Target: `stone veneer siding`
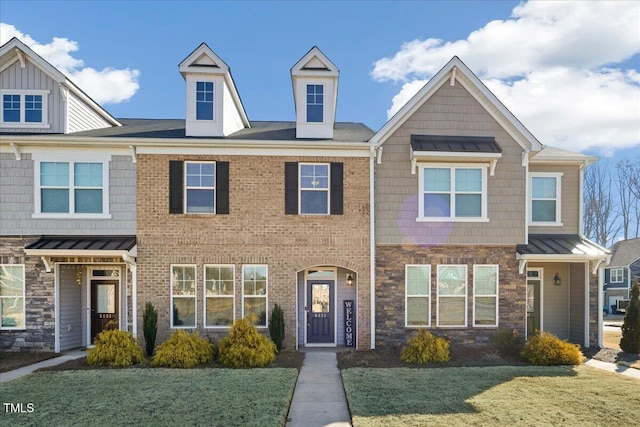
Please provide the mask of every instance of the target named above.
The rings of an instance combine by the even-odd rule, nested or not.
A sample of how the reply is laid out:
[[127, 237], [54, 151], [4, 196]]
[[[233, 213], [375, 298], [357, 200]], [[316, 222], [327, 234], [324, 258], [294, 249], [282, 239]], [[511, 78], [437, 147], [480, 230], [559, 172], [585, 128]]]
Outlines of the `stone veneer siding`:
[[[376, 347], [404, 345], [407, 340], [418, 328], [405, 326], [405, 264], [420, 264], [431, 265], [431, 326], [428, 331], [440, 336], [447, 335], [454, 344], [470, 345], [474, 344], [487, 345], [491, 343], [491, 337], [497, 327], [473, 327], [473, 264], [490, 264], [499, 265], [498, 327], [518, 330], [521, 335], [525, 334], [526, 292], [526, 281], [524, 275], [519, 274], [515, 247], [507, 246], [435, 246], [385, 245], [376, 247]], [[467, 327], [436, 327], [436, 285], [437, 267], [439, 265], [449, 264], [468, 265], [467, 313]]]
[[0, 242], [0, 264], [25, 264], [25, 330], [0, 330], [0, 348], [4, 351], [55, 351], [55, 299], [54, 272], [46, 273], [39, 257], [26, 256], [24, 250], [27, 245], [36, 241], [39, 237], [1, 237]]
[[[218, 339], [228, 335], [228, 328], [204, 328], [203, 297], [203, 267], [207, 264], [232, 264], [235, 268], [235, 319], [242, 316], [242, 265], [263, 264], [268, 266], [268, 316], [276, 302], [283, 308], [285, 323], [285, 348], [294, 348], [297, 334], [296, 293], [298, 272], [316, 266], [340, 266], [357, 273], [357, 309], [358, 348], [370, 348], [369, 245], [369, 158], [226, 156], [137, 155], [138, 230], [137, 245], [138, 331], [139, 342], [143, 343], [142, 316], [145, 302], [152, 302], [158, 311], [158, 345], [167, 339], [171, 331], [170, 324], [170, 265], [175, 264], [196, 265], [196, 328], [201, 334]], [[169, 192], [168, 172], [170, 160], [229, 161], [229, 214], [169, 214], [168, 196]], [[284, 164], [291, 161], [306, 162], [344, 162], [344, 215], [284, 215]], [[267, 329], [260, 330], [268, 336]]]

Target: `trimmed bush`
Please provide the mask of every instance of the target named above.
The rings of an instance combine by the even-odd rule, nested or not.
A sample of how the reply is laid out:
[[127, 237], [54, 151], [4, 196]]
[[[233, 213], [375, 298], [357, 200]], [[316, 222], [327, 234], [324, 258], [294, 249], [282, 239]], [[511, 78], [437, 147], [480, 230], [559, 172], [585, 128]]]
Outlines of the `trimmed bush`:
[[413, 337], [408, 340], [407, 345], [401, 350], [401, 360], [410, 363], [418, 364], [447, 362], [450, 358], [449, 341], [442, 337], [434, 337], [428, 330], [421, 329], [416, 332]]
[[518, 356], [520, 353], [524, 345], [524, 340], [519, 334], [517, 329], [510, 330], [502, 328], [497, 330], [492, 336], [492, 341], [494, 346], [501, 356]]
[[578, 365], [583, 362], [584, 356], [580, 350], [579, 346], [560, 339], [556, 336], [550, 333], [544, 332], [539, 332], [529, 338], [521, 353], [522, 359], [527, 362], [533, 365], [543, 366], [560, 365]]
[[96, 338], [94, 342], [95, 347], [88, 349], [87, 354], [87, 361], [88, 365], [92, 365], [121, 367], [130, 366], [134, 364], [140, 363], [144, 360], [144, 356], [140, 347], [129, 332], [115, 329], [104, 329]]
[[263, 367], [268, 365], [275, 360], [276, 352], [276, 345], [267, 338], [259, 333], [257, 329], [248, 318], [243, 318], [235, 321], [230, 330], [229, 336], [219, 341], [219, 361], [228, 367], [237, 368]]
[[629, 353], [640, 354], [640, 279], [636, 278], [632, 287], [630, 295], [630, 300], [626, 311], [622, 328], [622, 337], [620, 342], [620, 346], [623, 351]]
[[171, 334], [170, 338], [158, 347], [155, 354], [152, 359], [152, 365], [173, 368], [191, 368], [201, 364], [209, 362], [214, 356], [215, 349], [214, 345], [205, 339], [200, 337], [198, 332], [189, 333], [183, 330], [177, 330]]
[[275, 304], [272, 311], [271, 315], [271, 319], [269, 325], [269, 329], [271, 340], [275, 343], [278, 354], [282, 349], [285, 336], [284, 315], [283, 311], [279, 305]]
[[152, 303], [148, 302], [147, 301], [143, 315], [143, 332], [145, 340], [145, 347], [147, 356], [152, 356], [155, 345], [156, 338], [157, 334], [157, 320], [158, 314]]

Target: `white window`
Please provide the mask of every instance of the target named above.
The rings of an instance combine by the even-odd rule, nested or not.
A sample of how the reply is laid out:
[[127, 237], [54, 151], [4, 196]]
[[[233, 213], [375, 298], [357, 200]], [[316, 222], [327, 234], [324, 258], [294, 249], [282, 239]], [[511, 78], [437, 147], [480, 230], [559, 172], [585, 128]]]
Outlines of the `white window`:
[[171, 265], [171, 311], [170, 315], [172, 328], [196, 328], [196, 266], [192, 265]]
[[420, 165], [419, 172], [419, 221], [487, 221], [487, 167], [479, 167], [473, 164], [449, 166], [442, 164]]
[[25, 265], [0, 264], [0, 329], [25, 329]]
[[561, 179], [562, 173], [531, 173], [531, 187], [530, 216], [532, 225], [555, 226], [561, 226]]
[[438, 265], [437, 270], [437, 326], [454, 327], [466, 327], [467, 323], [466, 319], [467, 301], [467, 265]]
[[624, 280], [624, 275], [623, 268], [615, 268], [610, 270], [610, 279], [611, 283], [622, 283]]
[[185, 162], [185, 208], [185, 213], [215, 213], [215, 201], [216, 181], [215, 176], [216, 162]]
[[206, 82], [198, 81], [196, 84], [196, 120], [214, 120], [214, 82]]
[[2, 127], [31, 128], [48, 128], [48, 90], [6, 90], [0, 92], [1, 96], [1, 104], [0, 121]]
[[430, 297], [431, 289], [431, 267], [428, 265], [407, 265], [405, 268], [405, 294], [406, 298], [405, 305], [405, 323], [406, 327], [430, 326], [431, 313], [430, 312], [431, 301]]
[[329, 164], [317, 164], [299, 163], [299, 204], [300, 202], [299, 210], [300, 214], [319, 214], [328, 215], [330, 199], [329, 196], [330, 181], [329, 174]]
[[474, 326], [498, 326], [498, 265], [474, 265], [474, 272], [473, 283], [474, 289], [473, 322]]
[[324, 86], [317, 84], [308, 84], [306, 93], [307, 99], [307, 122], [323, 123], [324, 114], [323, 110], [324, 108]]
[[52, 158], [52, 161], [35, 161], [35, 217], [59, 217], [70, 216], [84, 218], [108, 218], [108, 162], [84, 161], [58, 161]]
[[204, 319], [205, 327], [227, 327], [231, 326], [234, 320], [234, 292], [235, 274], [233, 265], [204, 265]]
[[243, 265], [242, 270], [243, 308], [242, 309], [243, 317], [254, 316], [255, 325], [259, 327], [267, 327], [267, 307], [268, 285], [268, 269], [266, 265]]

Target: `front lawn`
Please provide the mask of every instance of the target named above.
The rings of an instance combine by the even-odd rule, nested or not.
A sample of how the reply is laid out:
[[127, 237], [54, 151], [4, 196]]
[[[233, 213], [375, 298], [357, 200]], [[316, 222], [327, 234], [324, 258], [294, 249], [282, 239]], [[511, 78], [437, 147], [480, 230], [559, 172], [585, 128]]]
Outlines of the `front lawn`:
[[[267, 369], [197, 369], [187, 370], [159, 369], [109, 369], [78, 371], [38, 372], [27, 377], [2, 384], [3, 401], [22, 405], [23, 413], [3, 411], [2, 420], [13, 426], [30, 425], [81, 426], [149, 426], [172, 425], [242, 426], [250, 425], [273, 426], [284, 426], [297, 376], [296, 369], [273, 368]], [[30, 402], [34, 411], [28, 411]]]
[[635, 425], [638, 421], [638, 409], [640, 405], [640, 381], [584, 366], [566, 367], [501, 366], [497, 367], [477, 367], [418, 369], [403, 368], [383, 369], [354, 368], [341, 371], [354, 427], [387, 425], [392, 426], [412, 426], [435, 425], [459, 426], [480, 425], [484, 426], [541, 425]]

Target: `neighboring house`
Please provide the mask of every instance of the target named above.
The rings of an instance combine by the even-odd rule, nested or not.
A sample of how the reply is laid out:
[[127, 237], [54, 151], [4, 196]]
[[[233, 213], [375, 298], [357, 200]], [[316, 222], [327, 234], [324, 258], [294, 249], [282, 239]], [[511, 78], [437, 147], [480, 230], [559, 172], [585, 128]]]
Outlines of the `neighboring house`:
[[584, 167], [597, 159], [579, 154], [542, 145], [458, 58], [454, 57], [400, 110], [378, 131], [371, 141], [378, 155], [375, 174], [376, 345], [402, 344], [414, 330], [423, 328], [449, 336], [454, 343], [487, 344], [497, 328], [517, 329], [520, 335], [529, 336], [537, 330], [544, 330], [585, 346], [597, 344], [599, 340], [598, 272], [609, 253], [582, 236], [582, 179]]
[[[158, 308], [158, 342], [177, 329], [196, 330], [215, 339], [226, 335], [233, 320], [252, 314], [259, 329], [266, 334], [271, 310], [276, 303], [284, 309], [287, 348], [349, 345], [361, 349], [401, 344], [418, 328], [427, 328], [463, 344], [487, 344], [497, 328], [516, 329], [525, 336], [542, 329], [585, 346], [600, 342], [598, 276], [609, 253], [581, 236], [582, 170], [593, 158], [541, 145], [459, 59], [455, 57], [376, 134], [363, 124], [335, 122], [339, 69], [315, 46], [291, 68], [296, 122], [250, 122], [227, 64], [203, 42], [178, 65], [185, 82], [187, 108], [185, 119], [114, 119], [49, 64], [15, 38], [2, 47], [2, 98], [0, 218], [2, 348], [56, 350], [87, 346], [110, 319], [142, 340], [142, 312], [146, 301]], [[82, 129], [69, 123], [91, 123]]]
[[617, 310], [617, 304], [619, 300], [628, 300], [630, 296], [630, 288], [635, 278], [640, 277], [640, 238], [619, 241], [610, 248], [611, 254], [611, 260], [604, 270], [604, 306], [605, 310], [611, 313], [615, 307]]
[[107, 321], [115, 319], [124, 330], [131, 327], [135, 261], [135, 166], [130, 148], [111, 143], [98, 144], [73, 136], [90, 129], [117, 128], [122, 125], [91, 99], [65, 76], [15, 37], [0, 48], [0, 295], [0, 344], [3, 349], [57, 351], [89, 345]]

